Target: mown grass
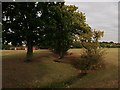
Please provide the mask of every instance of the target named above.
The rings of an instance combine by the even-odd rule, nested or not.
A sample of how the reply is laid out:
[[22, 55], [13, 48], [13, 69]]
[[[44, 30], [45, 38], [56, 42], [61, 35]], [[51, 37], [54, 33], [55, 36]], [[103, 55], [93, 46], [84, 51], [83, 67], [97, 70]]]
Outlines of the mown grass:
[[78, 78], [78, 70], [74, 68], [71, 64], [67, 63], [63, 63], [71, 60], [74, 60], [80, 57], [82, 50], [80, 49], [72, 49], [68, 51], [73, 54], [72, 55], [68, 55], [63, 59], [61, 60], [65, 62], [62, 62], [62, 63], [54, 62], [55, 58], [56, 60], [57, 58], [53, 53], [48, 50], [38, 50], [34, 51], [34, 59], [33, 61], [29, 63], [25, 63], [24, 61], [26, 52], [22, 50], [14, 51], [5, 51], [7, 50], [2, 51], [2, 74], [2, 82], [3, 88], [46, 88], [54, 88], [58, 87], [71, 88], [109, 88], [118, 87], [118, 49], [107, 49], [107, 53], [105, 56], [106, 69], [102, 70], [92, 73], [88, 74], [85, 76], [81, 78]]

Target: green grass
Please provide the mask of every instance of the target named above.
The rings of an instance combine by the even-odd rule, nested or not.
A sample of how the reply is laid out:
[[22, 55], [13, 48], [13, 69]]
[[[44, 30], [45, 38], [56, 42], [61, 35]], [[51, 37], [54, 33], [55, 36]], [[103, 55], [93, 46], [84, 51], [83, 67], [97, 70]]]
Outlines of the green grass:
[[[3, 58], [2, 62], [3, 76], [2, 75], [3, 81], [2, 79], [3, 84], [3, 88], [14, 88], [12, 87], [21, 88], [44, 88], [42, 87], [49, 88], [61, 87], [78, 88], [109, 88], [118, 87], [118, 50], [117, 48], [113, 49], [107, 49], [107, 53], [105, 56], [106, 69], [102, 70], [92, 73], [88, 74], [82, 78], [77, 78], [78, 74], [78, 70], [68, 63], [63, 63], [65, 62], [59, 63], [53, 61], [58, 57], [51, 52], [47, 50], [38, 50], [34, 51], [34, 59], [33, 61], [29, 63], [25, 63], [24, 61], [26, 52], [23, 50], [13, 51], [15, 50], [6, 50], [2, 51], [2, 58]], [[71, 55], [65, 56], [65, 58], [61, 60], [66, 62], [69, 61], [72, 57], [72, 60], [78, 59], [82, 52], [82, 50], [80, 49], [72, 49], [68, 51], [73, 54]]]

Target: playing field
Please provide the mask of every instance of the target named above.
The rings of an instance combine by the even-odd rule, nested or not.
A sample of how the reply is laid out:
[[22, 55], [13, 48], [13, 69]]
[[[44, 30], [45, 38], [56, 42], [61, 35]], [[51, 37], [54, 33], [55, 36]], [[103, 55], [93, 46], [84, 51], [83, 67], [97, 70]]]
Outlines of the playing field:
[[70, 49], [69, 52], [73, 54], [69, 55], [68, 55], [63, 59], [61, 60], [64, 62], [57, 63], [59, 62], [54, 62], [58, 57], [48, 50], [38, 50], [34, 51], [34, 58], [32, 62], [28, 63], [26, 63], [24, 62], [26, 51], [22, 50], [16, 50], [18, 51], [12, 50], [3, 50], [2, 53], [2, 82], [3, 88], [53, 88], [57, 87], [72, 88], [111, 88], [118, 87], [118, 48], [109, 48], [111, 49], [107, 49], [105, 57], [106, 68], [103, 70], [98, 71], [93, 73], [88, 74], [85, 76], [81, 78], [77, 78], [78, 72], [78, 70], [74, 68], [71, 64], [65, 62], [69, 62], [70, 60], [74, 60], [79, 58], [82, 52], [82, 50], [80, 49]]

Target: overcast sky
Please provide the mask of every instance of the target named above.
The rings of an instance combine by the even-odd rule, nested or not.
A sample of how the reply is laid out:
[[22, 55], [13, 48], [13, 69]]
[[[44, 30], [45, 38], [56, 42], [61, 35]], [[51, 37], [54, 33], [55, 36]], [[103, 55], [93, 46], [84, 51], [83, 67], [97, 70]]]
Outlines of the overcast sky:
[[78, 6], [79, 11], [81, 11], [85, 13], [87, 19], [87, 23], [94, 29], [95, 29], [99, 30], [104, 31], [104, 37], [100, 40], [103, 41], [111, 41], [118, 42], [118, 2], [72, 2], [66, 1], [66, 4], [70, 4], [70, 5], [72, 4]]

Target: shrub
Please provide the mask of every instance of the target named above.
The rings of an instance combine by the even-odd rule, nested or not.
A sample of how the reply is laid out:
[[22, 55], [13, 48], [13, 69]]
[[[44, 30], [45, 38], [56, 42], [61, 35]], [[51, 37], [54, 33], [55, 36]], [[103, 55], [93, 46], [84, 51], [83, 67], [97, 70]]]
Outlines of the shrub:
[[104, 61], [104, 57], [105, 51], [99, 48], [100, 46], [99, 42], [98, 41], [103, 35], [104, 32], [98, 31], [94, 31], [93, 30], [92, 37], [88, 40], [85, 39], [82, 43], [84, 48], [85, 48], [84, 52], [79, 60], [78, 60], [74, 63], [75, 67], [87, 73], [87, 72], [91, 72], [92, 70], [96, 70], [101, 69], [105, 67]]
[[97, 49], [91, 49], [90, 51], [86, 49], [85, 48], [84, 52], [79, 60], [77, 60], [74, 62], [74, 66], [78, 69], [80, 69], [82, 71], [87, 72], [85, 73], [90, 72], [96, 70], [98, 70], [104, 68], [105, 68], [104, 62], [104, 58], [105, 50]]

